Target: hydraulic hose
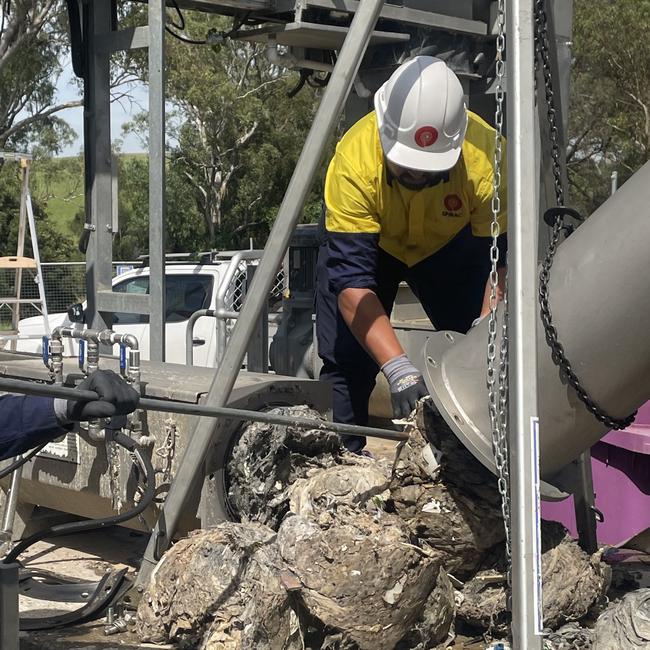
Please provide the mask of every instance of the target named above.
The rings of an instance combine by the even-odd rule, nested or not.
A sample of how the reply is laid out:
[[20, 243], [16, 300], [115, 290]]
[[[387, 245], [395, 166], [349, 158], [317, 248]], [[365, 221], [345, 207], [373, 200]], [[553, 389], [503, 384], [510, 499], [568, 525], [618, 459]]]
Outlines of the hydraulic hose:
[[18, 459], [8, 466], [0, 470], [0, 479], [4, 478], [13, 472], [20, 467], [25, 463], [30, 460], [44, 448], [48, 444], [47, 442], [40, 445], [32, 450], [26, 455]]
[[7, 555], [2, 561], [5, 565], [16, 561], [19, 555], [36, 542], [46, 538], [51, 538], [105, 528], [119, 524], [135, 517], [144, 511], [152, 502], [155, 496], [155, 481], [154, 470], [150, 458], [140, 449], [135, 441], [120, 432], [116, 432], [114, 441], [136, 457], [140, 467], [144, 469], [146, 489], [138, 505], [129, 511], [113, 516], [95, 520], [91, 520], [55, 525], [40, 531], [19, 542]]

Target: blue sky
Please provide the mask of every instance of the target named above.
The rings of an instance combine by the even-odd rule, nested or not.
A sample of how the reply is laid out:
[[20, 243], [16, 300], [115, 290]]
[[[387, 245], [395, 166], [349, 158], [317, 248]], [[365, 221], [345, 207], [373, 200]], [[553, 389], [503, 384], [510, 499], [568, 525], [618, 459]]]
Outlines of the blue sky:
[[[123, 141], [121, 149], [125, 153], [135, 153], [144, 151], [142, 144], [138, 138], [132, 135], [122, 136], [122, 125], [131, 120], [133, 116], [142, 110], [147, 110], [147, 90], [144, 84], [134, 85], [129, 89], [135, 101], [132, 103], [127, 100], [115, 101], [111, 103], [111, 134], [113, 141], [119, 139]], [[61, 111], [58, 115], [68, 123], [77, 133], [77, 139], [72, 145], [63, 149], [60, 156], [73, 156], [79, 153], [83, 145], [83, 107], [79, 107]], [[68, 59], [63, 66], [63, 72], [57, 83], [57, 102], [66, 102], [81, 98], [81, 87], [76, 84], [72, 69], [71, 63]]]

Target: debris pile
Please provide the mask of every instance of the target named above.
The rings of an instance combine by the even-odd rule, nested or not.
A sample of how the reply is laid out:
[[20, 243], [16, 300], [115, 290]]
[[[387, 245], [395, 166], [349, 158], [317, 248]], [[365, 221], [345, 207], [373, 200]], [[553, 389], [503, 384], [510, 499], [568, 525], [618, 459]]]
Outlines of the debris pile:
[[167, 552], [156, 568], [138, 609], [138, 629], [142, 642], [164, 643], [175, 642], [183, 647], [210, 650], [230, 648], [254, 648], [262, 650], [302, 650], [297, 616], [290, 604], [290, 596], [280, 580], [284, 566], [279, 556], [273, 531], [262, 525], [225, 522], [214, 529], [200, 532], [180, 541]]
[[621, 599], [610, 604], [599, 617], [595, 625], [593, 649], [598, 650], [639, 650], [650, 647], [650, 589], [644, 588], [625, 594]]
[[415, 423], [410, 427], [410, 440], [398, 450], [390, 487], [391, 503], [396, 512], [407, 524], [413, 536], [419, 539], [438, 556], [447, 570], [460, 579], [473, 575], [484, 559], [487, 551], [503, 540], [505, 536], [499, 495], [494, 477], [453, 439], [438, 446], [440, 465], [434, 457], [432, 447], [422, 433], [437, 430], [432, 409], [420, 408]]
[[[293, 483], [315, 469], [332, 467], [342, 463], [345, 450], [338, 435], [325, 429], [305, 429], [254, 422], [246, 425], [233, 446], [227, 466], [227, 487], [229, 504], [242, 521], [262, 523], [277, 529], [288, 510], [289, 504], [288, 490]], [[321, 415], [306, 406], [275, 407], [270, 413], [286, 416], [308, 418], [323, 421]]]
[[[562, 525], [556, 522], [542, 521], [542, 555], [543, 611], [545, 627], [555, 631], [567, 622], [577, 621], [588, 615], [592, 609], [600, 605], [609, 585], [610, 571], [600, 558], [601, 554], [597, 553], [590, 557], [582, 551], [576, 542], [570, 538]], [[505, 633], [510, 619], [506, 609], [506, 586], [502, 576], [492, 569], [480, 571], [462, 587], [462, 603], [458, 610], [458, 617], [470, 625], [496, 633]], [[503, 554], [497, 562], [497, 566], [506, 569]]]
[[[500, 498], [494, 477], [457, 442], [434, 410], [424, 404], [409, 428], [410, 439], [399, 447], [393, 463], [356, 456], [341, 448], [338, 436], [317, 427], [308, 432], [276, 425], [248, 424], [235, 444], [227, 468], [229, 498], [242, 523], [225, 522], [212, 530], [200, 532], [174, 545], [157, 568], [137, 614], [144, 641], [185, 643], [187, 647], [226, 650], [249, 648], [308, 648], [316, 650], [357, 650], [385, 648], [424, 650], [446, 646], [454, 637], [455, 624], [471, 625], [476, 633], [501, 634], [507, 627], [504, 554]], [[601, 601], [609, 580], [599, 555], [589, 558], [557, 523], [543, 527], [543, 556], [545, 624], [552, 629], [581, 619]], [[277, 408], [282, 414], [319, 417], [305, 407]]]

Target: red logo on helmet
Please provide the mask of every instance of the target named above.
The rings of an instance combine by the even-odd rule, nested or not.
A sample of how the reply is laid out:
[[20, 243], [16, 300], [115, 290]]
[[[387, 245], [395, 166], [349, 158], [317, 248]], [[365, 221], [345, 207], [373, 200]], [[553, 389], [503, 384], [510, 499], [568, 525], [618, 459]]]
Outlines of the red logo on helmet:
[[438, 131], [434, 127], [430, 126], [423, 126], [417, 130], [414, 137], [416, 144], [420, 147], [424, 148], [428, 147], [432, 145], [437, 141], [438, 137]]
[[444, 199], [444, 204], [446, 209], [451, 212], [456, 212], [462, 208], [463, 204], [461, 199], [458, 195], [454, 194], [449, 194]]

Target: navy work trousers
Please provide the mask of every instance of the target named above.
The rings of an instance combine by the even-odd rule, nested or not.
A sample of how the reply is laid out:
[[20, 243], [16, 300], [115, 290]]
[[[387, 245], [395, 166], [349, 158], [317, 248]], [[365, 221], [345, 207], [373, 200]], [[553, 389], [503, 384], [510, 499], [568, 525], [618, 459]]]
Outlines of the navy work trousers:
[[[415, 295], [420, 301], [435, 330], [450, 330], [465, 333], [479, 314], [490, 269], [489, 250], [491, 239], [474, 237], [468, 225], [441, 250], [411, 267], [380, 249], [378, 264], [376, 293], [387, 314], [391, 313], [400, 281], [406, 281]], [[319, 354], [324, 364], [320, 374], [320, 379], [331, 383], [333, 388], [333, 415], [335, 421], [363, 425], [368, 424], [368, 401], [375, 384], [378, 366], [357, 341], [339, 312], [337, 298], [329, 289], [326, 269], [328, 250], [324, 241], [320, 246], [317, 269], [316, 322]], [[365, 444], [365, 438], [344, 435], [344, 444], [352, 451], [359, 451]]]

